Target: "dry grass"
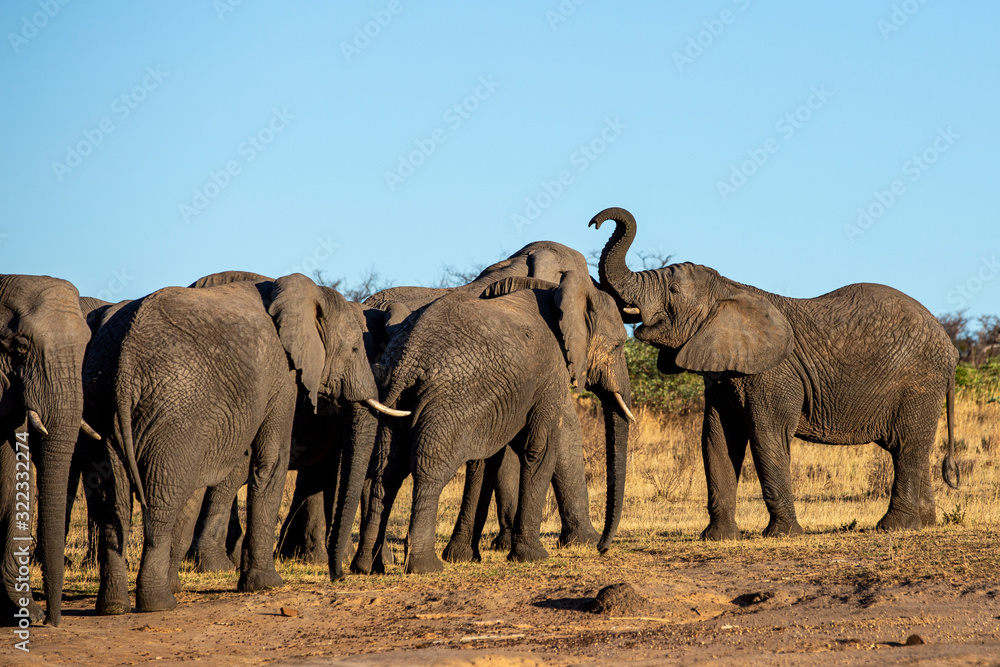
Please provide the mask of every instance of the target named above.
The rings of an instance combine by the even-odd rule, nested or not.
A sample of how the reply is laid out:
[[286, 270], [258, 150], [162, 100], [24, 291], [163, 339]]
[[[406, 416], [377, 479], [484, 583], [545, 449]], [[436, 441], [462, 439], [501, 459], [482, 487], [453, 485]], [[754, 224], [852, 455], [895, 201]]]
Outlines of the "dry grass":
[[[886, 510], [892, 474], [889, 455], [874, 445], [835, 447], [793, 441], [791, 454], [793, 484], [799, 521], [809, 534], [793, 547], [784, 542], [760, 539], [710, 546], [695, 541], [707, 522], [705, 482], [700, 453], [701, 414], [665, 417], [640, 409], [630, 442], [629, 472], [618, 548], [679, 550], [678, 555], [690, 548], [709, 559], [761, 550], [765, 553], [790, 548], [789, 557], [815, 549], [836, 547], [843, 537], [860, 548], [899, 549], [896, 539], [869, 531]], [[956, 411], [957, 456], [962, 475], [960, 490], [948, 489], [940, 478], [940, 463], [944, 453], [944, 422], [939, 426], [938, 445], [932, 457], [932, 474], [940, 524], [968, 535], [1000, 526], [1000, 404], [960, 401]], [[592, 521], [598, 529], [603, 525], [604, 485], [603, 425], [598, 405], [581, 399], [578, 406], [584, 431], [584, 444], [588, 465]], [[768, 521], [751, 458], [748, 453], [739, 490], [738, 522], [747, 537], [758, 535]], [[464, 472], [460, 472], [442, 494], [437, 530], [439, 551], [447, 541], [458, 512]], [[409, 481], [399, 494], [390, 523], [391, 547], [401, 563], [409, 511]], [[198, 574], [185, 568], [183, 575], [186, 587], [204, 591], [233, 589], [235, 574]], [[85, 550], [85, 517], [82, 498], [74, 510], [66, 555], [79, 563]], [[96, 595], [98, 576], [97, 569], [75, 568], [67, 572], [68, 595]], [[325, 567], [279, 562], [279, 570], [289, 582], [325, 575]], [[551, 494], [542, 528], [545, 543], [551, 551], [561, 526]], [[141, 527], [133, 531], [128, 552], [133, 584], [141, 554]], [[502, 554], [489, 554], [477, 569], [484, 577], [504, 570]], [[491, 512], [483, 547], [494, 536], [496, 523]], [[295, 473], [290, 473], [284, 508], [290, 499]], [[136, 511], [134, 526], [141, 526], [141, 515]], [[41, 582], [36, 568], [34, 581]]]

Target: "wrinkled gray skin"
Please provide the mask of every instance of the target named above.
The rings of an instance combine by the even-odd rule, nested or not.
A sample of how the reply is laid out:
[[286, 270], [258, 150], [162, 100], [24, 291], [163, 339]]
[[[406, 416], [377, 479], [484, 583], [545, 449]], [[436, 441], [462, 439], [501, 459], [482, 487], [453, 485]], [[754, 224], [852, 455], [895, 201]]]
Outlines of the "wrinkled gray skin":
[[[528, 277], [558, 283], [568, 270], [587, 276], [586, 258], [576, 250], [552, 241], [539, 241], [528, 244], [509, 257], [486, 268], [469, 284], [453, 288], [396, 287], [383, 290], [366, 299], [364, 313], [367, 324], [370, 359], [376, 364], [389, 343], [398, 336], [405, 336], [424, 308], [436, 299], [454, 293], [477, 297], [490, 285], [501, 280]], [[371, 461], [377, 425], [368, 416], [362, 415], [353, 425], [355, 436], [345, 440], [341, 469], [345, 484], [341, 485], [334, 513], [329, 559], [331, 578], [336, 580], [344, 577], [343, 563], [350, 543], [352, 522], [361, 500], [361, 489]], [[589, 519], [589, 500], [583, 463], [581, 438], [573, 447], [565, 448], [566, 456], [560, 456], [553, 479], [563, 521], [562, 542], [569, 544], [595, 544], [598, 537]], [[500, 480], [506, 486], [498, 491], [502, 497], [515, 498], [519, 492], [508, 475]], [[474, 556], [470, 541], [467, 548], [454, 548], [454, 558], [468, 559]], [[474, 463], [466, 475], [471, 478], [481, 477], [482, 464]], [[472, 507], [478, 505], [478, 496], [463, 498], [463, 506]], [[510, 504], [499, 509], [501, 516], [512, 513]], [[463, 535], [462, 541], [471, 540], [473, 528]], [[471, 524], [468, 510], [463, 525]], [[492, 491], [488, 488], [483, 491], [487, 497]], [[479, 487], [468, 489], [470, 495]]]
[[176, 606], [172, 568], [182, 555], [170, 551], [183, 525], [176, 520], [199, 488], [230, 483], [251, 468], [245, 537], [238, 590], [249, 591], [281, 585], [272, 557], [274, 530], [288, 463], [293, 415], [300, 385], [315, 407], [320, 395], [331, 400], [360, 401], [378, 397], [356, 317], [339, 293], [323, 291], [299, 273], [270, 282], [243, 282], [203, 289], [167, 288], [120, 307], [98, 330], [84, 365], [85, 415], [99, 424], [98, 432], [113, 434], [111, 463], [114, 492], [103, 517], [101, 579], [96, 609], [105, 615], [130, 611], [125, 553], [133, 488], [144, 507], [144, 548], [137, 582], [136, 607], [143, 612], [170, 609]]
[[[29, 536], [26, 530], [18, 528], [23, 508], [27, 479], [23, 452], [18, 458], [15, 431], [24, 425], [28, 409], [35, 412], [45, 433], [29, 420], [28, 437], [31, 458], [37, 469], [37, 493], [30, 497], [30, 505], [38, 508], [38, 539], [47, 609], [46, 622], [55, 626], [61, 623], [61, 600], [64, 572], [66, 494], [73, 451], [80, 430], [83, 405], [81, 370], [89, 334], [79, 303], [79, 295], [72, 283], [45, 276], [0, 275], [0, 448], [0, 473], [3, 481], [0, 485], [0, 533], [4, 538], [3, 566], [4, 592], [0, 599], [4, 622], [11, 620], [22, 597], [30, 601], [30, 591], [26, 593], [16, 583], [21, 547], [30, 543], [16, 538]], [[29, 619], [40, 620], [39, 607], [29, 601]]]
[[886, 530], [919, 528], [937, 521], [928, 465], [942, 403], [947, 402], [949, 451], [942, 468], [946, 483], [955, 487], [952, 432], [954, 375], [958, 354], [939, 322], [915, 300], [887, 286], [855, 283], [813, 299], [786, 298], [729, 280], [710, 268], [686, 263], [633, 273], [625, 265], [625, 255], [635, 235], [635, 220], [626, 210], [614, 208], [600, 212], [589, 224], [597, 226], [612, 219], [617, 225], [604, 250], [599, 267], [602, 286], [616, 296], [627, 317], [638, 314], [643, 324], [635, 330], [636, 338], [659, 348], [658, 367], [664, 374], [690, 370], [705, 376], [705, 409], [702, 442], [708, 489], [709, 523], [701, 537], [713, 540], [737, 538], [741, 535], [735, 520], [737, 486], [748, 440], [770, 518], [764, 536], [803, 533], [796, 518], [790, 476], [789, 447], [792, 436], [808, 441], [835, 445], [878, 444], [893, 456], [894, 480], [889, 508], [876, 527]]
[[490, 458], [511, 442], [522, 461], [519, 497], [509, 560], [536, 560], [548, 556], [538, 539], [544, 499], [555, 466], [559, 434], [570, 382], [594, 391], [602, 401], [607, 431], [608, 484], [606, 522], [599, 549], [606, 550], [616, 531], [623, 499], [628, 424], [614, 397], [617, 392], [627, 406], [631, 398], [624, 353], [625, 331], [612, 298], [594, 287], [589, 277], [569, 270], [558, 285], [530, 279], [509, 278], [490, 287], [481, 299], [465, 291], [450, 294], [428, 305], [405, 336], [395, 337], [381, 360], [381, 389], [385, 404], [414, 411], [412, 418], [394, 426], [390, 438], [383, 429], [368, 510], [368, 517], [351, 570], [367, 574], [378, 568], [376, 549], [382, 543], [391, 508], [402, 481], [411, 473], [415, 476], [405, 567], [406, 573], [439, 571], [444, 567], [433, 550], [440, 490], [467, 460]]

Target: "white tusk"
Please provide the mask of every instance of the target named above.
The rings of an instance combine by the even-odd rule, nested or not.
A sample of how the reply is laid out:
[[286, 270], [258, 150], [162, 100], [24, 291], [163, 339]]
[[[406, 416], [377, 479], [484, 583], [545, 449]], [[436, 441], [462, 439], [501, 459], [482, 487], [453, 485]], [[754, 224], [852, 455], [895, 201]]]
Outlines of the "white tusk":
[[640, 315], [641, 313], [639, 308], [633, 306], [623, 307], [622, 312], [629, 315]]
[[365, 399], [364, 402], [377, 411], [389, 416], [398, 417], [406, 417], [412, 415], [411, 411], [397, 410], [386, 406], [374, 399]]
[[630, 421], [634, 423], [637, 422], [636, 418], [626, 405], [621, 395], [617, 392], [615, 392], [614, 395], [619, 406], [624, 413]]
[[93, 439], [98, 441], [102, 440], [101, 436], [84, 420], [81, 420], [81, 430], [84, 434]]
[[49, 434], [38, 414], [36, 411], [29, 409], [27, 413], [28, 418], [32, 426], [40, 433], [45, 436], [48, 436]]

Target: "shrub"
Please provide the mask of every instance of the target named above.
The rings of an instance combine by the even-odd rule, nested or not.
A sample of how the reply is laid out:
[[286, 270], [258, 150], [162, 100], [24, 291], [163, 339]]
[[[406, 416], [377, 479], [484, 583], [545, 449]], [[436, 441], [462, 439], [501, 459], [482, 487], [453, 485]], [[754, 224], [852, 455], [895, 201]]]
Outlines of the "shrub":
[[658, 370], [656, 364], [658, 350], [631, 337], [626, 341], [625, 354], [630, 376], [634, 404], [658, 412], [668, 412], [683, 415], [703, 410], [704, 402], [704, 384], [699, 376], [687, 372], [676, 375], [665, 375]]

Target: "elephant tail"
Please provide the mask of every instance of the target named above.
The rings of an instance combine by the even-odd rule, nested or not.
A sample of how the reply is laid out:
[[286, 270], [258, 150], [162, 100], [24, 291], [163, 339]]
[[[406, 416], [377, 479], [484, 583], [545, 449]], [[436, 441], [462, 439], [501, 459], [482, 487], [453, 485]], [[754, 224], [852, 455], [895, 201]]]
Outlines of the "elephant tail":
[[134, 447], [129, 396], [119, 388], [116, 392], [116, 429], [125, 454], [128, 474], [141, 506], [146, 510], [147, 506], [142, 483], [138, 469]]
[[942, 464], [942, 476], [946, 484], [953, 489], [957, 489], [960, 483], [960, 473], [954, 458], [954, 426], [955, 380], [954, 373], [952, 373], [949, 383], [946, 399], [947, 438], [948, 450]]

